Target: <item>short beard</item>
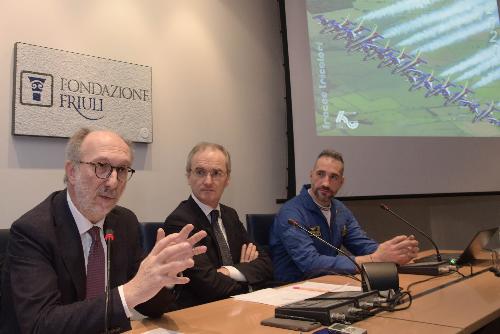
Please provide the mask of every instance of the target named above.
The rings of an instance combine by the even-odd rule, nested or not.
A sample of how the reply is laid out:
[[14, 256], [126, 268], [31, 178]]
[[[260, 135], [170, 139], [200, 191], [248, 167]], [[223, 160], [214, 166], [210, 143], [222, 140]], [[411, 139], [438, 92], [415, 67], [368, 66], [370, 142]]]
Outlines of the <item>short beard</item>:
[[[77, 200], [80, 207], [79, 210], [84, 216], [92, 222], [96, 222], [104, 218], [110, 211], [104, 213], [99, 210], [98, 206], [94, 203], [92, 199], [93, 195], [91, 189], [81, 181], [81, 175], [77, 175], [74, 185], [74, 189]], [[99, 193], [103, 193], [100, 190]]]
[[[321, 188], [314, 189], [316, 190], [313, 192], [315, 196], [317, 201], [321, 204], [327, 206], [331, 201], [333, 197], [334, 199], [334, 195], [332, 193], [330, 196], [326, 196], [321, 194], [320, 191], [323, 188], [319, 187]], [[319, 200], [323, 200], [323, 199], [329, 203], [326, 204]], [[329, 189], [327, 190], [331, 192]]]

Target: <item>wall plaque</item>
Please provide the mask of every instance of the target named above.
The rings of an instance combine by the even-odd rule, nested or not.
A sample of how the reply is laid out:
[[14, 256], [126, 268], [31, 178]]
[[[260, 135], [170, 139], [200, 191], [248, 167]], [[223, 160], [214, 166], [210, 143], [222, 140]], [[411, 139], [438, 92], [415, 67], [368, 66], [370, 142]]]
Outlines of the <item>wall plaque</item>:
[[15, 46], [15, 73], [13, 101], [13, 123], [12, 134], [17, 135], [25, 135], [59, 137], [69, 137], [79, 128], [83, 126], [117, 131], [132, 141], [151, 143], [153, 138], [152, 117], [152, 71], [151, 67], [29, 44], [18, 42]]

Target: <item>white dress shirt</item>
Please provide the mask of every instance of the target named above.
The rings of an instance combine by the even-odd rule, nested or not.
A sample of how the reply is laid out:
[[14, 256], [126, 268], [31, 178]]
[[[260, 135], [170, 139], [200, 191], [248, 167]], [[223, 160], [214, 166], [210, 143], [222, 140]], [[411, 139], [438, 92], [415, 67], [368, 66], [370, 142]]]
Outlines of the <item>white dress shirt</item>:
[[[197, 199], [197, 198], [194, 194], [190, 194], [194, 200], [198, 205], [205, 215], [208, 221], [211, 222], [210, 214], [213, 210], [217, 210], [221, 213], [220, 206], [218, 205], [214, 208], [206, 205]], [[229, 271], [229, 277], [237, 281], [246, 282], [247, 280], [243, 273], [241, 273], [238, 269], [233, 266], [222, 266]], [[225, 229], [222, 223], [222, 219], [219, 213], [217, 224], [219, 225], [227, 244], [227, 237]]]
[[[105, 266], [107, 266], [107, 249], [106, 244], [104, 238], [103, 226], [105, 218], [93, 224], [78, 210], [72, 201], [68, 191], [67, 194], [67, 199], [69, 207], [77, 226], [81, 239], [85, 262], [85, 270], [87, 270], [88, 258], [90, 249], [92, 242], [92, 238], [89, 231], [94, 225], [100, 227], [100, 239], [104, 250], [105, 260]], [[140, 315], [140, 313], [134, 310], [129, 308], [124, 297], [123, 286], [122, 284], [118, 288], [119, 293], [124, 310], [129, 319], [132, 315]], [[105, 270], [105, 287], [107, 282], [107, 270]]]

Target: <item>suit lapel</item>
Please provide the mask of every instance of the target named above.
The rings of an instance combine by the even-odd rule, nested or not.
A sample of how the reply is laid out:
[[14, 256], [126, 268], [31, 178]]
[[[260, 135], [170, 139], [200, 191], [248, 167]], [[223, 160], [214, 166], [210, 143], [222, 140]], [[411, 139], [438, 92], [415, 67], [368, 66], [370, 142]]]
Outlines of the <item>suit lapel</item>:
[[[135, 245], [139, 246], [135, 238], [139, 235], [138, 231], [133, 231], [129, 230], [131, 225], [125, 220], [124, 216], [120, 215], [118, 208], [116, 206], [106, 217], [103, 227], [105, 231], [109, 229], [113, 230], [114, 240], [111, 242], [109, 258], [110, 262], [110, 286], [113, 288], [125, 283], [134, 275], [140, 264], [142, 257], [135, 252]], [[134, 227], [139, 228], [139, 226], [134, 225]]]
[[204, 213], [203, 211], [194, 200], [191, 195], [187, 202], [190, 207], [190, 211], [194, 213], [196, 217], [195, 218], [200, 224], [203, 230], [204, 229], [212, 238], [216, 238], [215, 237], [213, 233], [211, 225]]
[[[191, 195], [188, 200], [188, 204], [190, 207], [190, 211], [195, 214], [195, 219], [201, 224], [201, 228], [205, 230], [212, 241], [213, 247], [206, 245], [214, 250], [217, 254], [218, 261], [220, 266], [222, 263], [222, 258], [215, 234], [214, 233], [211, 224], [208, 220], [203, 211], [194, 200]], [[233, 257], [232, 253], [232, 249], [230, 248], [232, 258]], [[221, 211], [221, 218], [223, 213]], [[223, 223], [224, 225], [224, 220]]]
[[77, 294], [78, 300], [83, 300], [85, 297], [86, 282], [85, 265], [83, 252], [80, 235], [74, 219], [69, 208], [66, 197], [67, 191], [65, 190], [56, 195], [53, 202], [54, 208], [54, 220], [58, 243], [61, 249], [60, 253], [69, 275], [73, 281]]

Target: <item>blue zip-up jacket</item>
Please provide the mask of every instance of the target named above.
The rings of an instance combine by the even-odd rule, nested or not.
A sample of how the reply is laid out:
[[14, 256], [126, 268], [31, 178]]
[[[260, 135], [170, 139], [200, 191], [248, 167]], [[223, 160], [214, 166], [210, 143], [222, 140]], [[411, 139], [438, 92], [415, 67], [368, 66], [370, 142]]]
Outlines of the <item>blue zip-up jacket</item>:
[[376, 251], [378, 244], [373, 240], [367, 237], [350, 210], [342, 202], [332, 198], [331, 213], [331, 221], [329, 226], [325, 217], [308, 192], [310, 185], [305, 185], [299, 195], [285, 203], [277, 215], [270, 232], [270, 251], [273, 263], [275, 280], [286, 282], [298, 281], [317, 276], [334, 273], [341, 273], [345, 274], [356, 273], [357, 269], [351, 261], [326, 245], [299, 229], [288, 224], [288, 219], [293, 219], [311, 231], [320, 232], [322, 238], [338, 248], [343, 246], [355, 256], [370, 254]]

